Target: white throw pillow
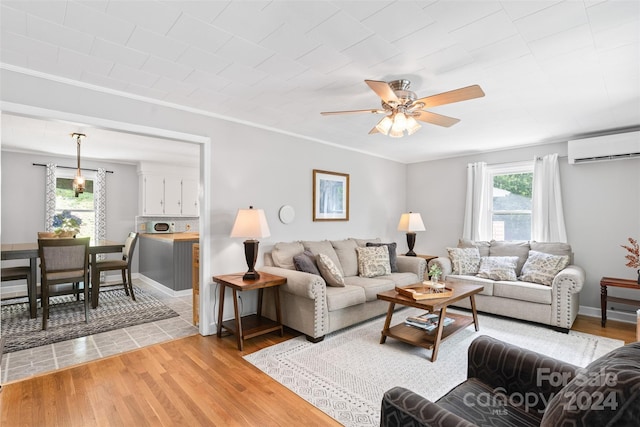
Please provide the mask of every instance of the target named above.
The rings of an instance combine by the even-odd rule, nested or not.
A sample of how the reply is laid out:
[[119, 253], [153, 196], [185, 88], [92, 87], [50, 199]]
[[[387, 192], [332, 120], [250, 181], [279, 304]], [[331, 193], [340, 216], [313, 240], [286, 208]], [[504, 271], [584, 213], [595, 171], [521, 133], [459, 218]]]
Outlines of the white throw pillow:
[[471, 248], [447, 248], [448, 253], [452, 264], [453, 270], [452, 274], [459, 275], [474, 275], [478, 273], [480, 262], [480, 254], [477, 247]]
[[559, 256], [535, 251], [531, 250], [527, 259], [522, 269], [520, 280], [530, 282], [551, 286], [556, 275], [569, 264], [569, 256], [565, 255]]
[[517, 278], [515, 270], [517, 265], [518, 260], [517, 256], [492, 256], [487, 257], [481, 257], [479, 269], [477, 276], [483, 278], [504, 281], [517, 281]]
[[318, 268], [322, 277], [326, 280], [327, 285], [337, 287], [345, 287], [344, 277], [333, 261], [327, 255], [320, 253], [322, 254], [318, 254], [316, 259]]
[[374, 277], [391, 274], [389, 251], [387, 246], [377, 246], [373, 247], [357, 247], [356, 249], [358, 256], [358, 269], [360, 277]]

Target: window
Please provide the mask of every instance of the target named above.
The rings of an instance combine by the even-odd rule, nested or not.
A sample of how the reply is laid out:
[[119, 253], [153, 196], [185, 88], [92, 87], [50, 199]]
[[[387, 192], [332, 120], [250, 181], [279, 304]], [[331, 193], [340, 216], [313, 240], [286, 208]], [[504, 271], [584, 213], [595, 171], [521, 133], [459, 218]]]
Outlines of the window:
[[497, 240], [531, 240], [532, 199], [533, 162], [524, 162], [515, 164], [492, 166], [487, 167], [491, 184], [491, 196], [490, 215], [492, 226], [492, 239]]
[[95, 234], [95, 210], [93, 185], [94, 181], [93, 177], [85, 175], [85, 191], [76, 198], [73, 188], [73, 172], [70, 176], [65, 173], [56, 178], [56, 214], [60, 213], [64, 210], [68, 210], [71, 214], [81, 218], [80, 234], [81, 236], [94, 238]]

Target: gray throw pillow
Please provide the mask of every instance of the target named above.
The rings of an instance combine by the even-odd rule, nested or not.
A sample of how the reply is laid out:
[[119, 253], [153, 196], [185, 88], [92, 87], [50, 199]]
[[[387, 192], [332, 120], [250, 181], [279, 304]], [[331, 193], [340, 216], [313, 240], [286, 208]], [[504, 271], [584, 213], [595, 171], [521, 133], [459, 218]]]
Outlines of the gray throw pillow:
[[321, 275], [317, 265], [315, 257], [312, 252], [308, 251], [304, 251], [304, 252], [293, 257], [293, 262], [296, 270], [317, 275]]
[[398, 272], [397, 261], [397, 253], [396, 251], [397, 245], [395, 242], [391, 243], [379, 243], [367, 242], [366, 245], [368, 247], [383, 246], [387, 246], [389, 253], [390, 268], [392, 273]]

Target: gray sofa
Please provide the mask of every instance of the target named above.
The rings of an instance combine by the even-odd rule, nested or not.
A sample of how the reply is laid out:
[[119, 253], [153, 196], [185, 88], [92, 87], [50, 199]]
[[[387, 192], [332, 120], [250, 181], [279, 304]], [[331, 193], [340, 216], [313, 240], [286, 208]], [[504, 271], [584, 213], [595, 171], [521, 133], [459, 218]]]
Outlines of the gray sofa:
[[[326, 334], [386, 313], [389, 303], [377, 299], [377, 293], [393, 289], [397, 286], [405, 286], [423, 281], [427, 261], [421, 258], [402, 256], [396, 256], [397, 271], [371, 277], [363, 277], [357, 248], [364, 248], [369, 245], [382, 245], [380, 239], [346, 239], [334, 241], [307, 241], [285, 242], [275, 244], [272, 250], [264, 254], [264, 265], [260, 270], [287, 278], [287, 284], [280, 286], [279, 294], [281, 304], [283, 324], [305, 334], [309, 341], [317, 342], [323, 339]], [[322, 254], [331, 258], [341, 274], [344, 282], [344, 286], [329, 286], [323, 276], [297, 270], [293, 257], [300, 256], [306, 251], [316, 257]], [[263, 308], [265, 316], [275, 319], [271, 293], [266, 293]], [[392, 259], [395, 254], [395, 244], [391, 244], [389, 252]]]
[[[441, 268], [443, 277], [448, 288], [461, 283], [484, 284], [484, 290], [475, 296], [476, 308], [480, 311], [545, 324], [566, 332], [570, 329], [577, 315], [579, 306], [579, 293], [585, 281], [585, 271], [580, 267], [572, 264], [573, 256], [570, 245], [563, 243], [548, 243], [520, 241], [480, 241], [476, 242], [460, 239], [457, 248], [447, 248], [450, 257], [440, 257], [429, 261], [429, 268], [435, 264]], [[502, 271], [496, 267], [498, 280], [492, 275], [490, 262], [497, 259], [492, 257], [516, 257], [514, 273], [508, 280], [501, 276]], [[463, 257], [476, 251], [472, 248], [476, 248], [481, 261], [490, 267], [482, 269], [484, 274], [479, 272], [483, 264], [478, 265]], [[457, 306], [471, 308], [468, 300], [457, 302]], [[457, 257], [462, 251], [466, 254]]]
[[640, 426], [640, 342], [632, 343], [614, 350], [594, 361], [584, 369], [486, 336], [480, 336], [474, 340], [468, 350], [467, 380], [455, 387], [436, 402], [432, 402], [414, 392], [401, 387], [395, 387], [384, 394], [381, 406], [381, 427], [427, 427], [523, 426]]

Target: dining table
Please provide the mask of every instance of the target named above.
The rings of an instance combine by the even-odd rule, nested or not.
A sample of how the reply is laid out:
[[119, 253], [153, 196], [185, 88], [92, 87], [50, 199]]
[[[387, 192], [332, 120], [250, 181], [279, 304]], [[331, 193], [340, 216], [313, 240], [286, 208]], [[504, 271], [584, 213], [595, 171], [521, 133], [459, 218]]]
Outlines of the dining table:
[[[30, 279], [27, 284], [28, 288], [28, 294], [30, 317], [37, 318], [37, 270], [39, 254], [38, 253], [38, 243], [37, 242], [19, 243], [6, 243], [1, 244], [1, 260], [8, 260], [29, 259], [29, 264], [31, 272]], [[90, 277], [91, 289], [92, 308], [97, 308], [99, 299], [100, 281], [100, 275], [98, 270], [94, 268], [97, 262], [98, 254], [112, 253], [121, 252], [124, 246], [124, 243], [106, 240], [99, 240], [91, 243], [89, 248], [91, 279]]]

